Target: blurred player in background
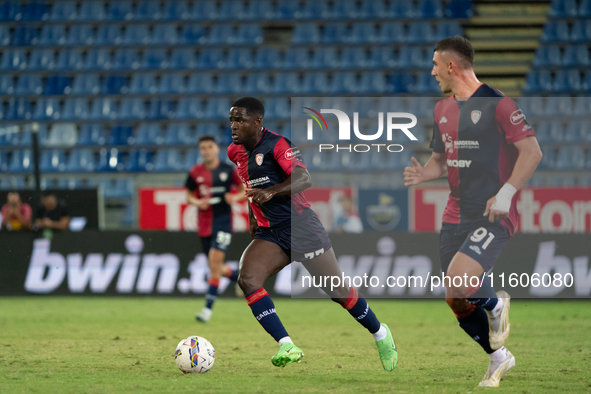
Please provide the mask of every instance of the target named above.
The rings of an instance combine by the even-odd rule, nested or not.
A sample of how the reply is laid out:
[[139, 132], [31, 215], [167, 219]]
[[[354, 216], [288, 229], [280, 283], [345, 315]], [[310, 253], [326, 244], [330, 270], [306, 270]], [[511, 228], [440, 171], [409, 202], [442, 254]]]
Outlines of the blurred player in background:
[[[243, 97], [234, 102], [230, 111], [230, 118], [233, 142], [228, 148], [228, 157], [237, 165], [240, 178], [247, 188], [246, 194], [250, 201], [249, 209], [252, 241], [242, 255], [239, 284], [254, 315], [263, 328], [279, 343], [280, 349], [272, 359], [274, 366], [282, 367], [293, 362], [299, 362], [304, 355], [301, 349], [294, 345], [278, 316], [273, 302], [263, 286], [266, 279], [275, 274], [293, 261], [301, 261], [312, 276], [342, 277], [329, 237], [320, 221], [306, 200], [303, 191], [311, 186], [311, 177], [301, 159], [301, 153], [287, 139], [261, 126], [265, 111], [262, 103], [254, 97]], [[372, 334], [378, 348], [380, 359], [385, 370], [392, 371], [395, 367], [398, 356], [391, 332], [386, 325], [380, 323], [362, 295], [355, 289], [344, 284], [333, 290], [322, 288], [333, 300], [341, 305]]]
[[3, 205], [1, 211], [2, 217], [1, 228], [11, 231], [29, 230], [32, 226], [32, 209], [29, 204], [21, 202], [20, 195], [16, 192], [10, 192], [7, 196], [7, 203]]
[[[203, 162], [192, 167], [185, 182], [187, 202], [196, 205], [198, 209], [198, 234], [201, 241], [203, 253], [207, 256], [210, 270], [209, 285], [205, 300], [205, 306], [196, 316], [197, 321], [208, 322], [211, 318], [213, 305], [217, 297], [220, 279], [224, 276], [235, 282], [238, 277], [238, 270], [234, 270], [224, 264], [225, 254], [232, 237], [232, 215], [231, 204], [235, 203], [244, 199], [244, 188], [238, 177], [236, 168], [219, 160], [219, 148], [213, 136], [202, 136], [199, 140], [199, 149]], [[233, 187], [237, 188], [237, 193], [231, 193]]]
[[507, 371], [515, 365], [515, 357], [503, 346], [509, 334], [509, 316], [510, 296], [504, 291], [495, 292], [487, 275], [493, 268], [496, 261], [515, 230], [518, 222], [516, 203], [518, 191], [532, 175], [541, 159], [542, 154], [533, 130], [516, 104], [497, 90], [478, 81], [473, 69], [474, 51], [469, 41], [460, 36], [439, 41], [434, 50], [432, 75], [439, 81], [442, 92], [453, 95], [437, 103], [434, 113], [433, 154], [424, 167], [413, 157], [411, 167], [406, 167], [404, 173], [405, 187], [437, 179], [447, 174], [451, 191], [444, 214], [440, 238], [440, 254], [442, 271], [449, 277], [480, 277], [479, 286], [471, 288], [464, 283], [458, 287], [454, 285], [446, 290], [446, 300], [457, 318], [460, 326], [490, 355], [489, 368], [479, 386], [496, 387]]

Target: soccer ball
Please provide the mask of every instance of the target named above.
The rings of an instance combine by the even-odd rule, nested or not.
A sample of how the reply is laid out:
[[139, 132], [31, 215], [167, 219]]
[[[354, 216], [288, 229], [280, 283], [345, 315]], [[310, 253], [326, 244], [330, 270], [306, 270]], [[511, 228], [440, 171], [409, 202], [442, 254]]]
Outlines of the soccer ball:
[[184, 373], [204, 373], [210, 370], [214, 363], [215, 359], [215, 351], [211, 343], [204, 338], [197, 336], [190, 336], [180, 341], [175, 352], [175, 361], [178, 368]]

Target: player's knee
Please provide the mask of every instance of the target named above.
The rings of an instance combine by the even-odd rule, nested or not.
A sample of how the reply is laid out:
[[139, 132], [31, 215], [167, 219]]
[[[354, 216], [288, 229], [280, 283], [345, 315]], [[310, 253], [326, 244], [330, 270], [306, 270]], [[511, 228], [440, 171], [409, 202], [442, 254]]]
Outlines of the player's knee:
[[251, 275], [241, 272], [241, 273], [238, 279], [238, 284], [244, 294], [248, 294], [253, 292], [257, 290], [262, 287], [263, 283], [255, 277]]

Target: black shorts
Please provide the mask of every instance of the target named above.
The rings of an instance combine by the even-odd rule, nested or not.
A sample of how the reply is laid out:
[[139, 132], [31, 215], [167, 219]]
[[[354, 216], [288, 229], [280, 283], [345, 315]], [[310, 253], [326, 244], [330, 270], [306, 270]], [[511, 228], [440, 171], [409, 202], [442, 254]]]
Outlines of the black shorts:
[[262, 239], [276, 244], [281, 247], [286, 254], [290, 257], [291, 261], [302, 261], [311, 259], [320, 255], [331, 248], [332, 245], [327, 233], [314, 211], [307, 208], [293, 225], [288, 222], [285, 226], [277, 228], [259, 227], [253, 239]]
[[453, 258], [457, 252], [461, 252], [469, 256], [475, 260], [481, 265], [485, 272], [490, 272], [495, 264], [502, 251], [510, 238], [509, 229], [498, 222], [492, 223], [485, 221], [479, 221], [468, 227], [443, 222], [440, 235], [440, 252], [441, 268], [442, 272], [446, 272]]
[[208, 257], [210, 249], [216, 249], [221, 251], [226, 252], [229, 245], [230, 245], [232, 237], [232, 233], [226, 229], [218, 229], [213, 231], [212, 230], [212, 235], [207, 237], [200, 237], [201, 244], [203, 253]]

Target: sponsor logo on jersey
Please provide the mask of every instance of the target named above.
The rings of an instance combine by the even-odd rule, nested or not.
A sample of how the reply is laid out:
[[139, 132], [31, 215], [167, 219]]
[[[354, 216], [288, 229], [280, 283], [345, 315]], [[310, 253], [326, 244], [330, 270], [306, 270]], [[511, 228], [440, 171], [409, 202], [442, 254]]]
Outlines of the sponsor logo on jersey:
[[470, 167], [470, 165], [472, 160], [454, 160], [448, 159], [447, 161], [447, 165], [450, 167], [457, 167], [466, 168]]
[[262, 165], [263, 161], [264, 154], [260, 153], [256, 155], [255, 160], [258, 166]]
[[479, 110], [473, 110], [471, 113], [471, 119], [474, 124], [477, 124], [481, 117], [481, 111]]
[[471, 245], [468, 247], [479, 255], [483, 254], [482, 253], [479, 247], [480, 246], [475, 245]]
[[513, 125], [517, 125], [521, 123], [525, 118], [525, 116], [521, 110], [522, 109], [516, 109], [510, 116], [510, 120]]
[[265, 177], [258, 178], [251, 180], [247, 181], [248, 186], [251, 187], [255, 187], [255, 186], [270, 182], [270, 178], [267, 176], [263, 176]]
[[439, 124], [446, 123], [447, 123], [447, 119], [444, 115], [443, 118], [442, 116], [439, 122]]
[[225, 182], [228, 178], [228, 173], [226, 172], [221, 172], [219, 175], [220, 180], [223, 182]]
[[456, 149], [479, 149], [479, 143], [478, 141], [468, 140], [457, 140], [459, 141], [454, 141], [454, 145]]
[[285, 153], [285, 159], [290, 160], [296, 158], [299, 153], [299, 150], [296, 148], [289, 148]]
[[453, 139], [449, 134], [445, 133], [441, 135], [442, 139], [443, 144], [444, 142], [445, 150], [449, 153], [453, 153], [453, 149], [454, 145], [453, 143]]

